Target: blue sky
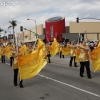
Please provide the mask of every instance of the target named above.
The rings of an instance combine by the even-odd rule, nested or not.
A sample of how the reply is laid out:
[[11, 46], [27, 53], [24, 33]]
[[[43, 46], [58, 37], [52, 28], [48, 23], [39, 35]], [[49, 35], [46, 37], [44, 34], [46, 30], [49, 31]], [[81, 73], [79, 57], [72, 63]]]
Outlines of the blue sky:
[[[8, 28], [9, 24], [10, 26], [9, 21], [13, 20], [17, 20], [17, 28], [16, 26], [15, 31], [16, 33], [20, 32], [19, 27], [22, 26], [23, 26], [29, 29], [35, 27], [35, 22], [31, 20], [29, 21], [28, 22], [27, 18], [35, 19], [37, 23], [37, 25], [42, 24], [43, 24], [45, 28], [45, 20], [46, 20], [52, 17], [59, 16], [65, 17], [66, 22], [66, 26], [68, 26], [70, 21], [76, 21], [76, 17], [84, 18], [85, 17], [90, 17], [99, 18], [100, 20], [100, 0], [22, 0], [24, 1], [16, 0], [0, 0], [0, 27], [5, 30], [8, 30]], [[96, 21], [94, 20], [83, 20], [86, 21]], [[3, 3], [7, 4], [4, 7]], [[16, 3], [19, 5], [14, 5]], [[12, 32], [12, 29], [9, 30], [10, 31]]]

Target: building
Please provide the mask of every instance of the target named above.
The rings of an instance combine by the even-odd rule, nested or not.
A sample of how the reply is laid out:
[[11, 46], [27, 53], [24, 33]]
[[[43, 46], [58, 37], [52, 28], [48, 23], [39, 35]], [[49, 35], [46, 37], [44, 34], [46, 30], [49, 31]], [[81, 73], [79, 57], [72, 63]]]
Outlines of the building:
[[80, 22], [78, 23], [74, 22], [70, 22], [69, 25], [69, 33], [78, 33], [83, 34], [85, 40], [99, 40], [100, 38], [100, 22]]
[[27, 30], [26, 30], [21, 33], [17, 33], [15, 37], [16, 37], [17, 44], [19, 40], [21, 40], [26, 43], [27, 42], [32, 42], [37, 40], [36, 35], [36, 29], [37, 31], [38, 36], [39, 35], [43, 35], [44, 34], [43, 29], [43, 24], [39, 24], [41, 25], [37, 25], [37, 27]]
[[65, 33], [65, 18], [63, 18], [59, 16], [55, 17], [53, 17], [46, 20], [45, 23], [46, 39], [46, 42], [50, 42], [53, 41], [54, 37], [55, 38], [59, 41], [61, 42], [62, 40], [63, 42], [62, 33]]

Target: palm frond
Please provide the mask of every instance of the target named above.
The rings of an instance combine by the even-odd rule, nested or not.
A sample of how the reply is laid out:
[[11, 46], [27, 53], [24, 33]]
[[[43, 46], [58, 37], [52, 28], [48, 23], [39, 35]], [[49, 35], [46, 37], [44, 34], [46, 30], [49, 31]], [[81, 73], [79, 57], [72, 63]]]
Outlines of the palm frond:
[[17, 21], [15, 20], [10, 21], [8, 22], [10, 23], [12, 27], [16, 27], [17, 25]]
[[12, 28], [14, 26], [9, 26], [8, 29]]

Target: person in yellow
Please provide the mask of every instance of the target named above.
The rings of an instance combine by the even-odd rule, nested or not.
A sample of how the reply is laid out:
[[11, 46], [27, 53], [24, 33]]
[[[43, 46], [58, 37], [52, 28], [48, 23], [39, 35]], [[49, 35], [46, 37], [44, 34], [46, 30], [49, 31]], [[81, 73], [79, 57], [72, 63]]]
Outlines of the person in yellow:
[[[14, 86], [17, 86], [18, 84], [17, 80], [19, 79], [17, 79], [18, 75], [18, 63], [17, 58], [18, 60], [18, 55], [22, 55], [21, 54], [17, 49], [19, 49], [15, 47], [15, 48], [12, 49], [12, 53], [14, 57], [14, 61], [12, 67], [14, 71]], [[23, 88], [22, 80], [20, 80], [20, 85], [19, 83], [20, 88]]]
[[62, 55], [62, 50], [63, 46], [60, 42], [59, 46], [60, 50], [59, 54], [60, 52], [60, 58], [63, 57], [64, 59], [64, 55]]
[[31, 44], [29, 44], [27, 48], [27, 54], [31, 54], [33, 50], [33, 48]]
[[2, 46], [0, 44], [0, 59], [2, 55]]
[[80, 69], [80, 76], [83, 77], [85, 76], [83, 76], [84, 72], [84, 67], [86, 67], [87, 75], [88, 78], [91, 79], [90, 64], [89, 54], [90, 50], [90, 49], [88, 45], [86, 45], [86, 41], [83, 40], [81, 44], [78, 46], [80, 49], [80, 55], [79, 56], [80, 66], [81, 64]]
[[14, 60], [14, 56], [13, 53], [12, 53], [15, 47], [13, 43], [12, 43], [10, 48], [11, 52], [10, 57], [10, 66], [12, 66]]
[[77, 67], [77, 63], [75, 61], [76, 55], [75, 54], [77, 46], [76, 46], [74, 41], [71, 41], [71, 43], [66, 45], [70, 47], [70, 59], [69, 66], [72, 67], [72, 63], [74, 59], [74, 67]]

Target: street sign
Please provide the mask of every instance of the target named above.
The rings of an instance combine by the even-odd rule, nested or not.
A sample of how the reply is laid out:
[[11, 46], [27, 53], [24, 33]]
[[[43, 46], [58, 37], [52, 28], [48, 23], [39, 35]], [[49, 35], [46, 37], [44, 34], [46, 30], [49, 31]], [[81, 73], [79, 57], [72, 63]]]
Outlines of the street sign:
[[38, 35], [36, 32], [35, 34], [36, 38]]

